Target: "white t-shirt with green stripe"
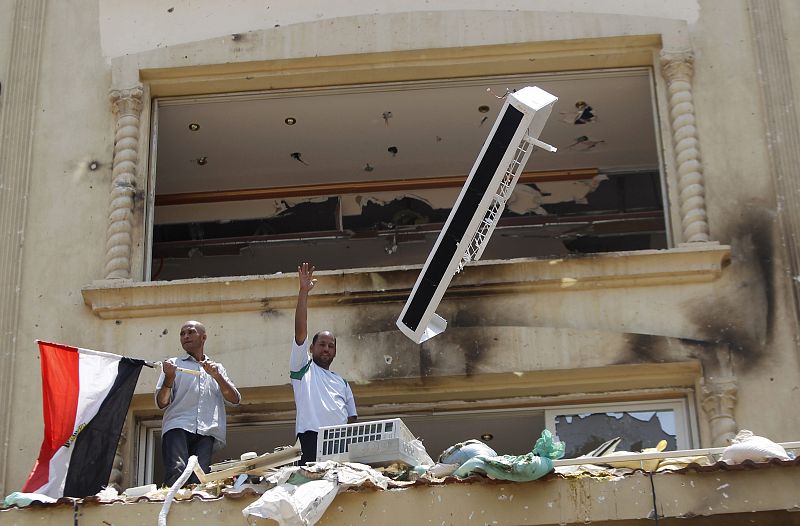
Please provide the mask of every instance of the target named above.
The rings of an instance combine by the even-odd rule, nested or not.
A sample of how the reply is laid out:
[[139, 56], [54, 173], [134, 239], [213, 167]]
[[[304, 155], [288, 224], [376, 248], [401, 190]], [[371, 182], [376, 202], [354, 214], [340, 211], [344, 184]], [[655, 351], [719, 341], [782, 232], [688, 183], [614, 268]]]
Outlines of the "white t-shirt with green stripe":
[[308, 339], [299, 346], [292, 338], [292, 347], [290, 361], [290, 376], [293, 389], [297, 412], [296, 423], [296, 433], [301, 433], [307, 431], [318, 431], [320, 427], [346, 424], [349, 416], [357, 416], [354, 398], [348, 383], [340, 376], [315, 364], [308, 353]]

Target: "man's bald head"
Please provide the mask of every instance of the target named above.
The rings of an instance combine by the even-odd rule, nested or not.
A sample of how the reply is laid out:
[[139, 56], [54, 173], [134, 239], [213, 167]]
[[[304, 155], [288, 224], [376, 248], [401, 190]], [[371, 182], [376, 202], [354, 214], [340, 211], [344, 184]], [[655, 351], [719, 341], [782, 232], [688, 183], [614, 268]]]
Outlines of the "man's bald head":
[[201, 361], [204, 355], [204, 344], [207, 338], [205, 325], [197, 321], [191, 320], [184, 323], [181, 328], [180, 335], [181, 344], [183, 348], [187, 353], [192, 355], [196, 360]]

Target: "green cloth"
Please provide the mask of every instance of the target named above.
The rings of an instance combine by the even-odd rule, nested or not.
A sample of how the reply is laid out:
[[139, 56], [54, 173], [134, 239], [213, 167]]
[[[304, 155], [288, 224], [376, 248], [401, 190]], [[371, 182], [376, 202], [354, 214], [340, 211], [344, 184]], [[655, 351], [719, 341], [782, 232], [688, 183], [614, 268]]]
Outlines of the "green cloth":
[[452, 475], [463, 478], [476, 473], [482, 473], [493, 479], [522, 482], [535, 480], [544, 476], [553, 470], [552, 460], [563, 457], [565, 449], [565, 443], [555, 442], [550, 431], [544, 430], [531, 452], [524, 455], [506, 455], [490, 457], [480, 455], [470, 459], [460, 466]]

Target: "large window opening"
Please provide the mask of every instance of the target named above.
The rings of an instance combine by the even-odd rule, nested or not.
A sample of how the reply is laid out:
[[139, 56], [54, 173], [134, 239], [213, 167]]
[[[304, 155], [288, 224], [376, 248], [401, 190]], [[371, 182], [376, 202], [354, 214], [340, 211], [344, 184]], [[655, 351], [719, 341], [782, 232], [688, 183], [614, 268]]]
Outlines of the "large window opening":
[[[670, 400], [540, 408], [514, 408], [466, 411], [438, 411], [388, 414], [360, 419], [361, 422], [390, 418], [400, 418], [414, 435], [422, 440], [429, 455], [436, 461], [439, 454], [452, 445], [471, 439], [482, 440], [499, 454], [521, 455], [530, 452], [544, 429], [548, 429], [566, 443], [566, 458], [572, 458], [587, 453], [605, 441], [618, 437], [622, 439], [617, 450], [637, 451], [645, 447], [655, 447], [661, 438], [668, 441], [667, 450], [680, 450], [694, 448], [697, 442], [692, 414], [687, 399]], [[276, 447], [295, 444], [294, 421], [232, 422], [228, 427], [226, 447], [215, 453], [211, 463], [238, 458], [245, 452], [252, 451], [260, 454], [273, 451]], [[138, 483], [143, 484], [163, 481], [160, 441], [160, 420], [139, 421]]]
[[443, 80], [162, 99], [155, 100], [154, 133], [155, 161], [149, 278], [155, 280], [293, 272], [299, 260], [313, 261], [320, 270], [423, 264], [501, 108], [505, 91], [534, 84], [560, 97], [540, 139], [560, 148], [557, 154], [534, 153], [482, 258], [557, 257], [573, 254], [667, 247], [668, 241], [650, 69], [632, 69]]

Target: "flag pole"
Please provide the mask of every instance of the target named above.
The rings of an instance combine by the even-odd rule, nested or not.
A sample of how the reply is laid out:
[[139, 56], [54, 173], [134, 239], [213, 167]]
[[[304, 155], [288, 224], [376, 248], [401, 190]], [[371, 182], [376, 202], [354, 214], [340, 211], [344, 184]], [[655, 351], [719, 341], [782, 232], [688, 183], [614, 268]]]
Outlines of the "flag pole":
[[[176, 367], [176, 370], [183, 373], [190, 374], [196, 376], [200, 376], [200, 371], [193, 370], [180, 367]], [[144, 361], [145, 365], [151, 368], [162, 367], [162, 361], [155, 361], [157, 362], [149, 361]]]

